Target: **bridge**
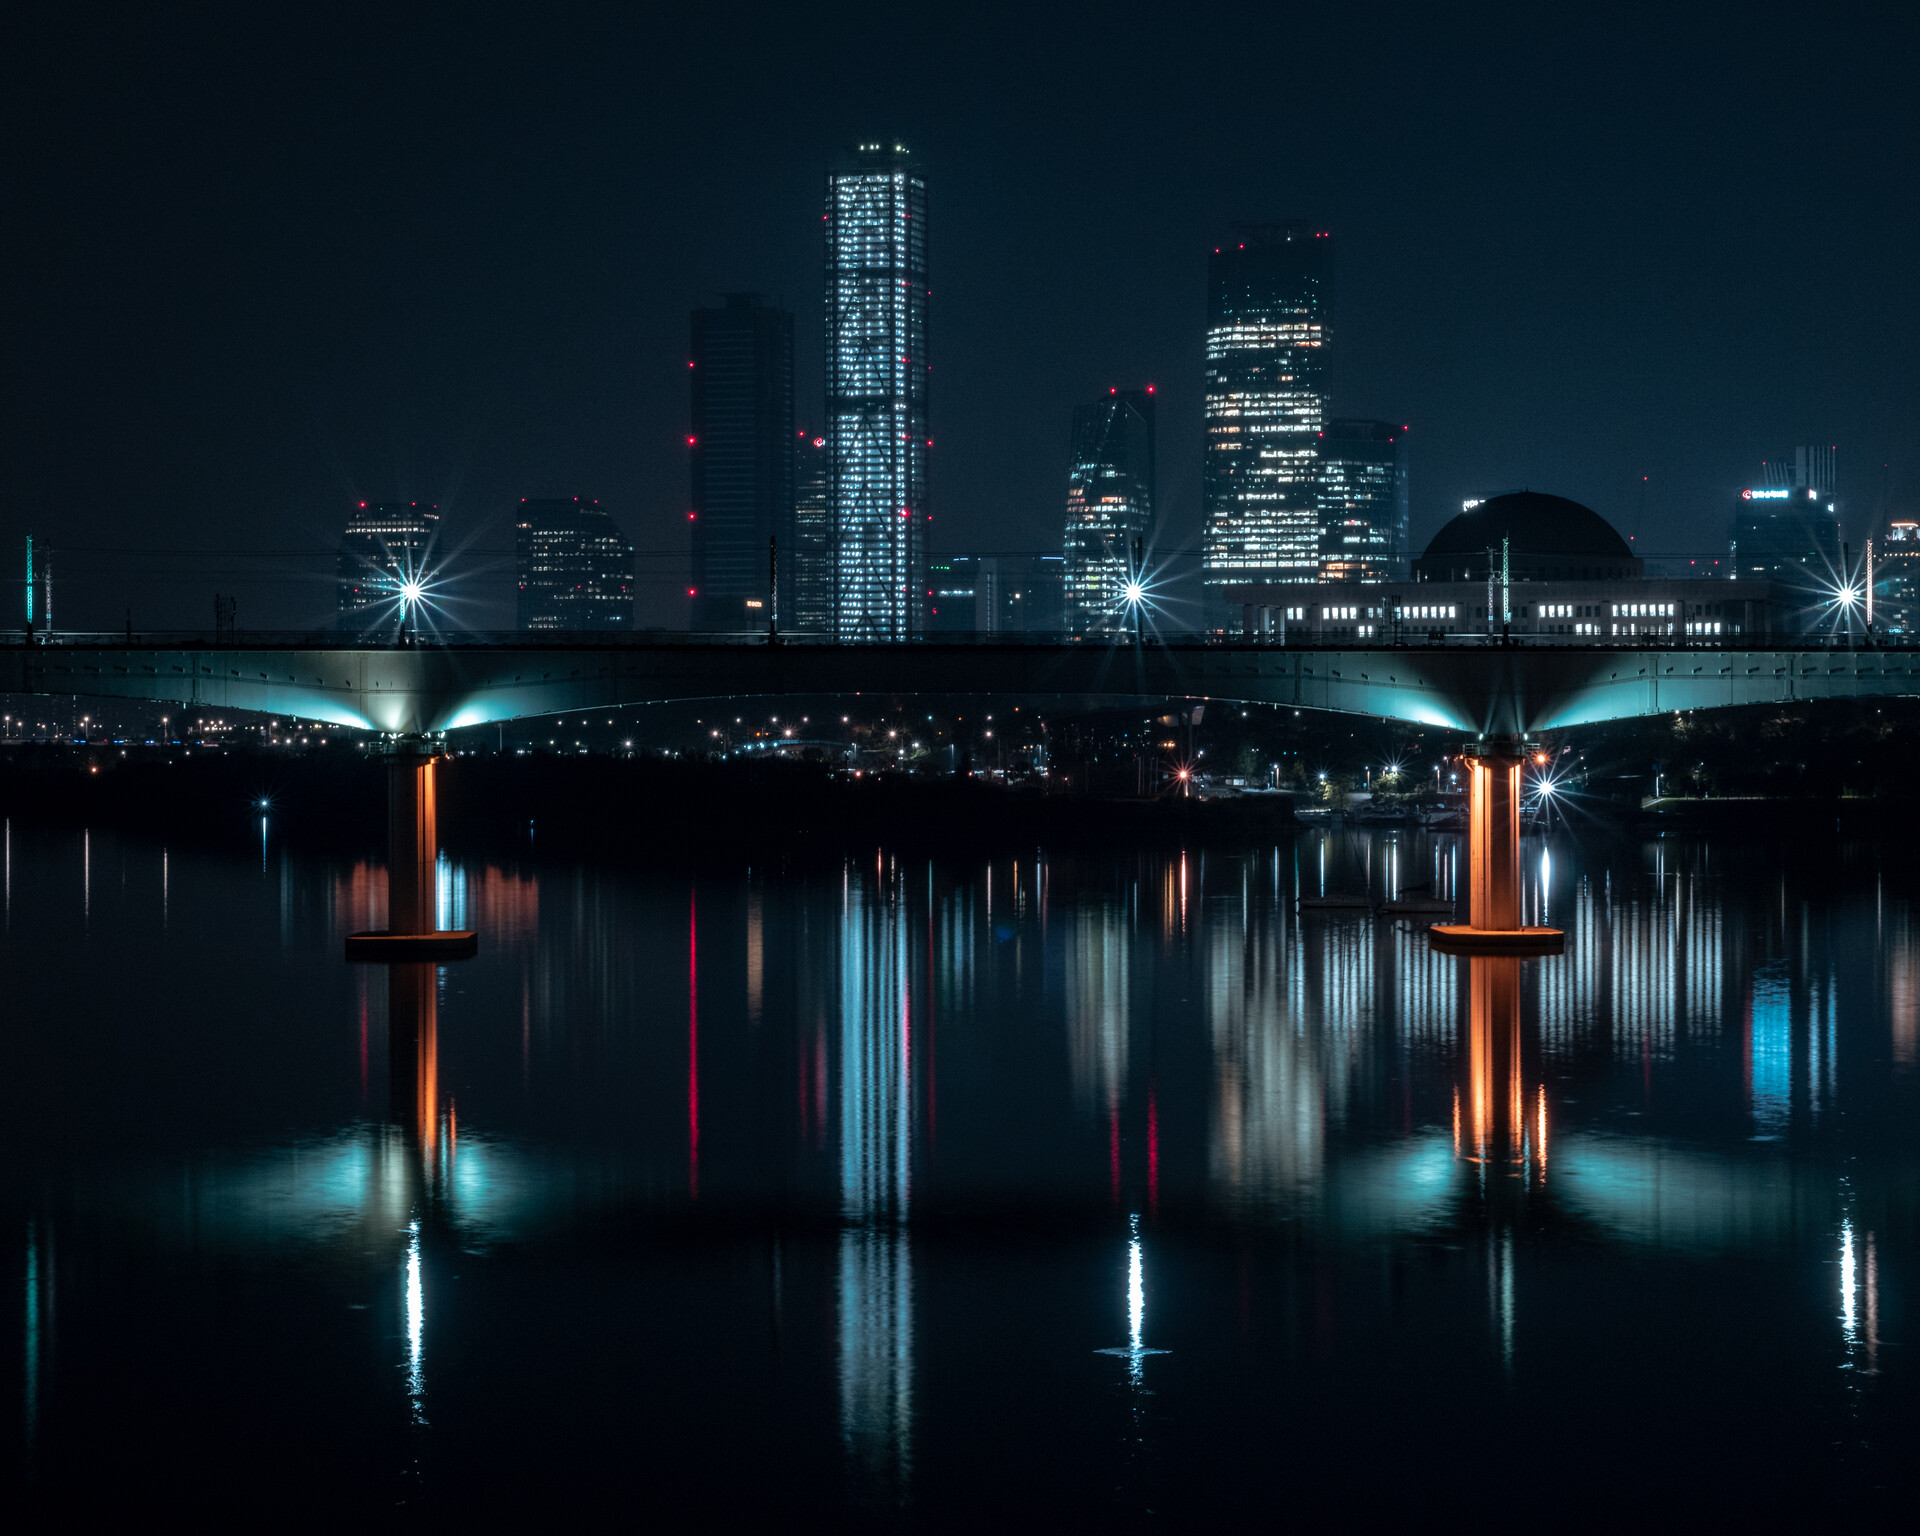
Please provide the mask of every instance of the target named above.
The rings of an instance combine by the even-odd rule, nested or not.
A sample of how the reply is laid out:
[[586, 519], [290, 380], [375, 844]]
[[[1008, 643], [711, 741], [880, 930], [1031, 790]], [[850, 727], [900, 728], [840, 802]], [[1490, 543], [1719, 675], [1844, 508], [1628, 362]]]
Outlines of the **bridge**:
[[1113, 643], [938, 636], [910, 644], [845, 645], [805, 639], [628, 634], [531, 636], [519, 633], [356, 645], [339, 637], [51, 636], [0, 647], [0, 692], [84, 695], [275, 714], [376, 730], [390, 737], [389, 932], [359, 936], [361, 954], [404, 960], [471, 951], [475, 936], [433, 933], [432, 864], [438, 848], [433, 764], [444, 732], [541, 714], [673, 701], [784, 695], [1037, 695], [1088, 702], [1197, 697], [1353, 714], [1456, 730], [1471, 736], [1469, 923], [1434, 929], [1440, 945], [1523, 954], [1558, 949], [1559, 933], [1519, 926], [1519, 820], [1523, 744], [1531, 734], [1587, 723], [1705, 708], [1920, 694], [1920, 648], [1836, 644], [1756, 649], [1688, 637], [1661, 644], [1587, 644], [1543, 637], [1511, 642], [1476, 636], [1389, 647], [1284, 646], [1253, 639], [1159, 638]]
[[1920, 648], [1734, 648], [1705, 640], [1628, 646], [1462, 640], [1388, 647], [1307, 647], [1193, 638], [1111, 644], [936, 637], [906, 645], [844, 645], [806, 640], [635, 634], [534, 637], [517, 633], [373, 647], [313, 635], [251, 638], [61, 636], [51, 643], [0, 645], [0, 691], [89, 695], [311, 719], [409, 738], [549, 713], [725, 697], [801, 695], [1053, 695], [1085, 702], [1190, 696], [1355, 714], [1492, 736], [1521, 736], [1581, 724], [1700, 708], [1920, 693]]

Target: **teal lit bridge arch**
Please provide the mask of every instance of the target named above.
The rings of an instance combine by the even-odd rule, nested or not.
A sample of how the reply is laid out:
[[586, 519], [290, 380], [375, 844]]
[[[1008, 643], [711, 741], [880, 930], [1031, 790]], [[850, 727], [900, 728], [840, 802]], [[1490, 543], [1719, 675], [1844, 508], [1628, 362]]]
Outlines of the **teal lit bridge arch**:
[[542, 642], [515, 635], [374, 648], [299, 637], [229, 640], [60, 637], [54, 642], [0, 647], [0, 692], [68, 694], [275, 714], [404, 735], [422, 735], [558, 712], [724, 697], [875, 694], [1044, 695], [1080, 701], [1192, 696], [1346, 713], [1490, 735], [1518, 735], [1581, 724], [1687, 710], [1794, 701], [1920, 695], [1920, 649], [1726, 648], [1694, 644], [1650, 647], [1464, 643], [1352, 649], [1160, 640], [1110, 646], [990, 640], [881, 645], [641, 636], [569, 636]]

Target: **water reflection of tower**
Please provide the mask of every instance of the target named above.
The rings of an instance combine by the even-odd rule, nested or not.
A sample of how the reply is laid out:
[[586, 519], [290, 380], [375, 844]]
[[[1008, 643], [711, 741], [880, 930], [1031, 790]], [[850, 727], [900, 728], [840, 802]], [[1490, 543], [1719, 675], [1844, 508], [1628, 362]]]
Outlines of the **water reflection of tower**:
[[1120, 1168], [1120, 1117], [1127, 1079], [1131, 1009], [1131, 931], [1123, 913], [1106, 906], [1084, 906], [1075, 912], [1069, 928], [1065, 984], [1071, 1075], [1075, 1097], [1083, 1112], [1095, 1114], [1105, 1123], [1109, 1145], [1110, 1180], [1117, 1200]]
[[1211, 1181], [1240, 1197], [1281, 1197], [1308, 1192], [1318, 1184], [1323, 1168], [1327, 1095], [1320, 1029], [1312, 1028], [1288, 981], [1300, 977], [1305, 946], [1269, 925], [1249, 925], [1246, 931], [1225, 923], [1214, 925], [1208, 936], [1205, 982], [1214, 1059], [1215, 1109], [1210, 1135]]
[[872, 889], [850, 865], [843, 887], [840, 993], [840, 1108], [842, 1229], [838, 1263], [838, 1367], [842, 1440], [857, 1501], [872, 1505], [897, 1505], [905, 1501], [911, 1479], [913, 1336], [911, 1256], [907, 1228], [911, 1193], [913, 1062], [911, 949], [904, 883], [893, 871], [877, 871]]

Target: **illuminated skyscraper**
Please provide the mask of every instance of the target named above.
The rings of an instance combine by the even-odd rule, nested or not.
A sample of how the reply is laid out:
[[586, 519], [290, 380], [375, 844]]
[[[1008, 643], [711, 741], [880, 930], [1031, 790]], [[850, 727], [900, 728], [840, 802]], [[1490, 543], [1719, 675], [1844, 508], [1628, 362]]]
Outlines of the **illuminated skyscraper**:
[[1908, 637], [1920, 632], [1920, 520], [1896, 517], [1888, 521], [1869, 549], [1866, 576], [1871, 585], [1874, 606], [1870, 618], [1876, 630], [1885, 635]]
[[1068, 627], [1073, 634], [1131, 633], [1133, 619], [1123, 594], [1134, 568], [1134, 541], [1148, 538], [1153, 520], [1155, 483], [1155, 422], [1152, 386], [1143, 391], [1112, 391], [1092, 404], [1075, 408], [1065, 523], [1065, 580]]
[[358, 630], [397, 617], [399, 595], [404, 579], [424, 574], [437, 527], [437, 511], [432, 504], [406, 503], [362, 503], [350, 513], [338, 561], [337, 621], [341, 629]]
[[826, 199], [826, 343], [829, 476], [836, 564], [835, 633], [842, 641], [903, 641], [926, 629], [925, 546], [929, 511], [929, 397], [926, 187], [902, 145], [865, 144], [854, 153], [849, 167], [829, 172]]
[[1318, 435], [1324, 426], [1324, 360], [1331, 277], [1331, 238], [1297, 221], [1282, 224], [1237, 226], [1233, 243], [1216, 250], [1209, 260], [1205, 416], [1203, 580], [1213, 609], [1220, 585], [1250, 582], [1313, 582], [1319, 579]]
[[1319, 568], [1322, 581], [1386, 582], [1407, 579], [1409, 506], [1404, 429], [1379, 421], [1337, 419], [1328, 421], [1319, 439]]
[[829, 496], [827, 438], [799, 431], [796, 435], [797, 472], [794, 529], [794, 613], [792, 627], [798, 631], [827, 634], [833, 631], [834, 572], [832, 562], [832, 517]]
[[591, 631], [630, 630], [634, 623], [634, 549], [611, 516], [597, 501], [573, 499], [521, 500], [516, 526], [517, 628], [521, 630]]
[[698, 631], [758, 630], [768, 622], [770, 540], [777, 540], [782, 555], [777, 608], [784, 625], [792, 620], [795, 466], [792, 315], [750, 293], [730, 293], [724, 306], [693, 311], [691, 352], [692, 628]]

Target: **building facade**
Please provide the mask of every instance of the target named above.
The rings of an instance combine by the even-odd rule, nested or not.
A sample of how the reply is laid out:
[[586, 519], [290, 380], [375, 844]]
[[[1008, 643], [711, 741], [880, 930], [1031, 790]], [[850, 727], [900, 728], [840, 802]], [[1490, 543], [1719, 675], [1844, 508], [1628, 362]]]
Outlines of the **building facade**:
[[1568, 643], [1766, 640], [1800, 633], [1797, 616], [1780, 605], [1778, 589], [1766, 579], [1689, 578], [1647, 579], [1644, 563], [1606, 520], [1576, 501], [1522, 490], [1474, 502], [1440, 529], [1413, 565], [1412, 579], [1382, 583], [1328, 582], [1309, 589], [1283, 582], [1239, 584], [1226, 589], [1244, 632], [1283, 642], [1373, 644], [1515, 637]]
[[1154, 392], [1152, 386], [1134, 391], [1109, 390], [1106, 396], [1074, 410], [1062, 567], [1066, 626], [1074, 634], [1130, 634], [1133, 617], [1124, 592], [1137, 575], [1136, 547], [1143, 549], [1151, 537], [1156, 482]]
[[1409, 495], [1404, 428], [1373, 420], [1329, 419], [1319, 437], [1319, 580], [1372, 583], [1406, 579], [1409, 574]]
[[869, 144], [856, 149], [848, 165], [828, 173], [826, 203], [826, 288], [827, 446], [835, 564], [834, 633], [842, 641], [904, 641], [924, 631], [927, 622], [926, 541], [930, 516], [929, 460], [931, 447], [926, 186], [904, 146]]
[[1209, 259], [1205, 394], [1203, 585], [1208, 591], [1211, 620], [1224, 620], [1223, 586], [1251, 582], [1315, 582], [1320, 576], [1319, 442], [1325, 415], [1324, 365], [1331, 284], [1331, 238], [1299, 222], [1238, 226], [1233, 243], [1215, 250]]
[[427, 575], [438, 520], [437, 509], [429, 503], [362, 503], [350, 512], [338, 561], [336, 623], [343, 630], [362, 630], [397, 618], [402, 585]]
[[566, 499], [522, 499], [516, 524], [516, 627], [523, 631], [592, 631], [631, 630], [634, 626], [634, 549], [612, 517], [596, 500]]
[[1730, 538], [1732, 567], [1740, 578], [1770, 580], [1782, 604], [1798, 606], [1802, 628], [1808, 632], [1829, 628], [1841, 614], [1840, 594], [1856, 585], [1858, 576], [1843, 542], [1835, 481], [1835, 455], [1829, 450], [1800, 447], [1789, 458], [1763, 463], [1763, 484], [1743, 488], [1735, 502]]
[[982, 563], [979, 557], [968, 555], [933, 555], [928, 558], [927, 573], [928, 607], [927, 625], [929, 633], [944, 634], [975, 633], [979, 627], [977, 608]]
[[1030, 554], [969, 555], [931, 556], [928, 563], [929, 631], [938, 634], [1058, 635], [1066, 628], [1065, 557]]
[[783, 621], [793, 616], [793, 560], [782, 560], [777, 592], [770, 587], [773, 548], [795, 552], [795, 448], [792, 314], [752, 294], [726, 294], [724, 306], [694, 310], [691, 329], [691, 628], [707, 632], [765, 628], [772, 602]]
[[1906, 640], [1920, 633], [1920, 522], [1910, 518], [1892, 518], [1867, 550], [1866, 586], [1871, 593], [1871, 603], [1863, 616], [1877, 633]]
[[793, 568], [794, 601], [791, 628], [802, 633], [829, 634], [833, 632], [833, 600], [834, 586], [832, 526], [826, 437], [800, 431], [795, 437], [796, 469]]
[[1227, 589], [1240, 608], [1240, 630], [1278, 642], [1382, 644], [1508, 635], [1586, 644], [1608, 641], [1745, 638], [1761, 642], [1797, 637], [1802, 633], [1793, 610], [1779, 606], [1771, 582], [1695, 578], [1666, 580], [1576, 581], [1514, 581], [1496, 584], [1490, 596], [1487, 582], [1328, 584], [1306, 590], [1294, 584], [1248, 584]]

